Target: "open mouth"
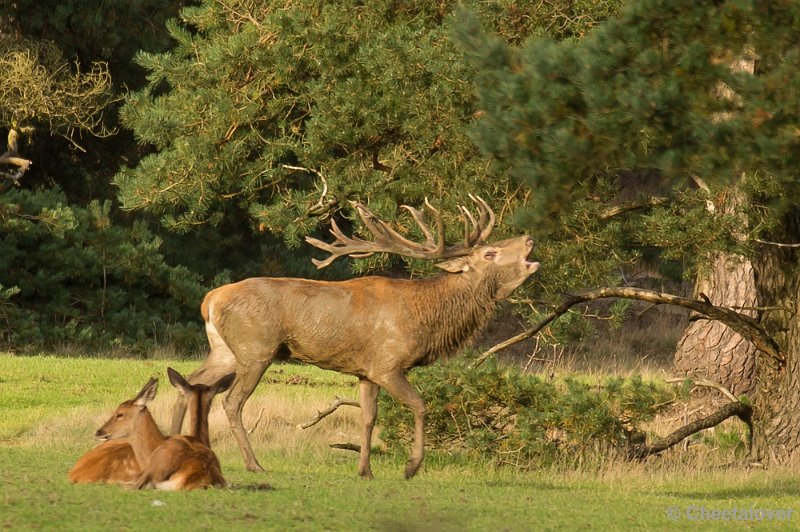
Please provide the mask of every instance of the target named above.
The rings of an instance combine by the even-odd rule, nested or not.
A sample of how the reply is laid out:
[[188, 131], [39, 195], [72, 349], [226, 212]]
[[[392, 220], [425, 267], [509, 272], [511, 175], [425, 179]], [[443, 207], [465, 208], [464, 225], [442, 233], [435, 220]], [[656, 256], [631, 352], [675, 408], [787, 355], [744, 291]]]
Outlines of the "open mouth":
[[[540, 263], [536, 261], [532, 261], [526, 256], [524, 260], [524, 267], [532, 273], [538, 270], [540, 266]], [[532, 239], [528, 238], [527, 244], [529, 251], [528, 256], [532, 252], [534, 243]]]

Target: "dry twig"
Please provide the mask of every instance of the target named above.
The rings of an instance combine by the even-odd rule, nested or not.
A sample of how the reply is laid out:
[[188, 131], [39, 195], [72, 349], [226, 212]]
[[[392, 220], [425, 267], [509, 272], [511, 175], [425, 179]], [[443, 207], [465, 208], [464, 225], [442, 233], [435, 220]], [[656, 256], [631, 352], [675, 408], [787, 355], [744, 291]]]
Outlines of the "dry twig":
[[297, 426], [298, 428], [305, 429], [314, 425], [324, 418], [331, 414], [341, 406], [351, 406], [360, 407], [359, 401], [348, 399], [343, 399], [335, 395], [335, 399], [327, 409], [318, 412], [317, 417], [311, 421]]

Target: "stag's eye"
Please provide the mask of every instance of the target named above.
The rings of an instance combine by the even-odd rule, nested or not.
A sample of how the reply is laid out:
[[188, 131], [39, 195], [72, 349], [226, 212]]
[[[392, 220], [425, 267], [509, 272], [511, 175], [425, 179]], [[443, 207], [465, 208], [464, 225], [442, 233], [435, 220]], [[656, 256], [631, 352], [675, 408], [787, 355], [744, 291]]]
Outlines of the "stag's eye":
[[493, 260], [497, 257], [497, 252], [493, 250], [492, 250], [485, 252], [484, 257], [487, 260]]
[[119, 413], [116, 415], [116, 419], [120, 419], [124, 416], [123, 415], [122, 413]]

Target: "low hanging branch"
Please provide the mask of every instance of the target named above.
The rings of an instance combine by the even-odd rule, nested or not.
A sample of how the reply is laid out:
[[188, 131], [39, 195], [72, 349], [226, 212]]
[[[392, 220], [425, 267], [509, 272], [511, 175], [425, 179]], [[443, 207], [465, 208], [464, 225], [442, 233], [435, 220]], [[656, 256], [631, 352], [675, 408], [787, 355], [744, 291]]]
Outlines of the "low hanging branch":
[[573, 306], [590, 301], [607, 298], [620, 298], [640, 300], [656, 304], [671, 304], [692, 310], [710, 319], [720, 321], [754, 344], [757, 349], [780, 363], [785, 362], [785, 358], [774, 341], [753, 318], [730, 309], [713, 305], [708, 299], [699, 300], [637, 288], [623, 287], [608, 287], [587, 292], [583, 294], [569, 297], [560, 305], [532, 328], [525, 331], [494, 346], [483, 353], [471, 364], [471, 368], [476, 368], [495, 353], [526, 339], [531, 338], [559, 317], [569, 311]]
[[634, 446], [629, 452], [629, 459], [643, 459], [649, 456], [659, 453], [676, 445], [689, 436], [702, 430], [716, 426], [728, 418], [736, 416], [748, 425], [752, 435], [752, 407], [738, 401], [725, 405], [713, 414], [681, 427], [666, 437], [651, 445]]

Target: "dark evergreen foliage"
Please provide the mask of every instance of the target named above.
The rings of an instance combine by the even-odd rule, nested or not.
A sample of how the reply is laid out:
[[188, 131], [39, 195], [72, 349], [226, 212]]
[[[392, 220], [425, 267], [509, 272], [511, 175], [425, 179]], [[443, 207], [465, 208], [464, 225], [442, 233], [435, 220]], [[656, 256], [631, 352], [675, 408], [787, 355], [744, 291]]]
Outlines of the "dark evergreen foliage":
[[[797, 30], [800, 8], [796, 2], [708, 2], [645, 0], [628, 3], [619, 16], [610, 19], [580, 41], [559, 42], [543, 36], [514, 47], [482, 30], [478, 18], [463, 10], [456, 34], [476, 77], [481, 115], [471, 134], [483, 151], [533, 193], [524, 219], [544, 241], [542, 284], [552, 290], [566, 291], [619, 282], [620, 267], [637, 263], [645, 252], [659, 251], [658, 260], [680, 261], [687, 276], [715, 250], [749, 252], [747, 235], [759, 235], [789, 209], [796, 209], [799, 136], [800, 41]], [[727, 213], [708, 209], [727, 186], [750, 192], [739, 213]], [[756, 75], [734, 71], [732, 62], [757, 53]], [[733, 91], [733, 97], [721, 97], [723, 85]]]
[[[426, 437], [430, 447], [442, 452], [469, 457], [478, 457], [517, 467], [535, 467], [587, 459], [600, 449], [606, 453], [625, 452], [627, 446], [641, 437], [641, 427], [676, 398], [675, 392], [660, 385], [645, 382], [639, 377], [605, 379], [601, 384], [592, 384], [578, 378], [548, 379], [525, 373], [514, 367], [502, 368], [492, 361], [477, 368], [470, 368], [467, 360], [460, 359], [414, 370], [409, 379], [427, 403]], [[392, 451], [402, 452], [413, 437], [414, 423], [410, 411], [383, 392], [379, 401], [381, 437]]]
[[[200, 321], [196, 318], [205, 287], [199, 281], [198, 276], [184, 267], [171, 267], [164, 263], [160, 249], [161, 241], [150, 232], [142, 222], [136, 222], [130, 227], [121, 227], [112, 223], [110, 216], [111, 202], [92, 202], [85, 208], [69, 205], [61, 190], [54, 188], [47, 191], [32, 192], [14, 189], [0, 196], [0, 291], [0, 343], [5, 348], [76, 347], [85, 353], [87, 349], [125, 351], [144, 356], [158, 345], [170, 345], [185, 351], [199, 350], [202, 339]], [[223, 275], [217, 282], [228, 280]]]

